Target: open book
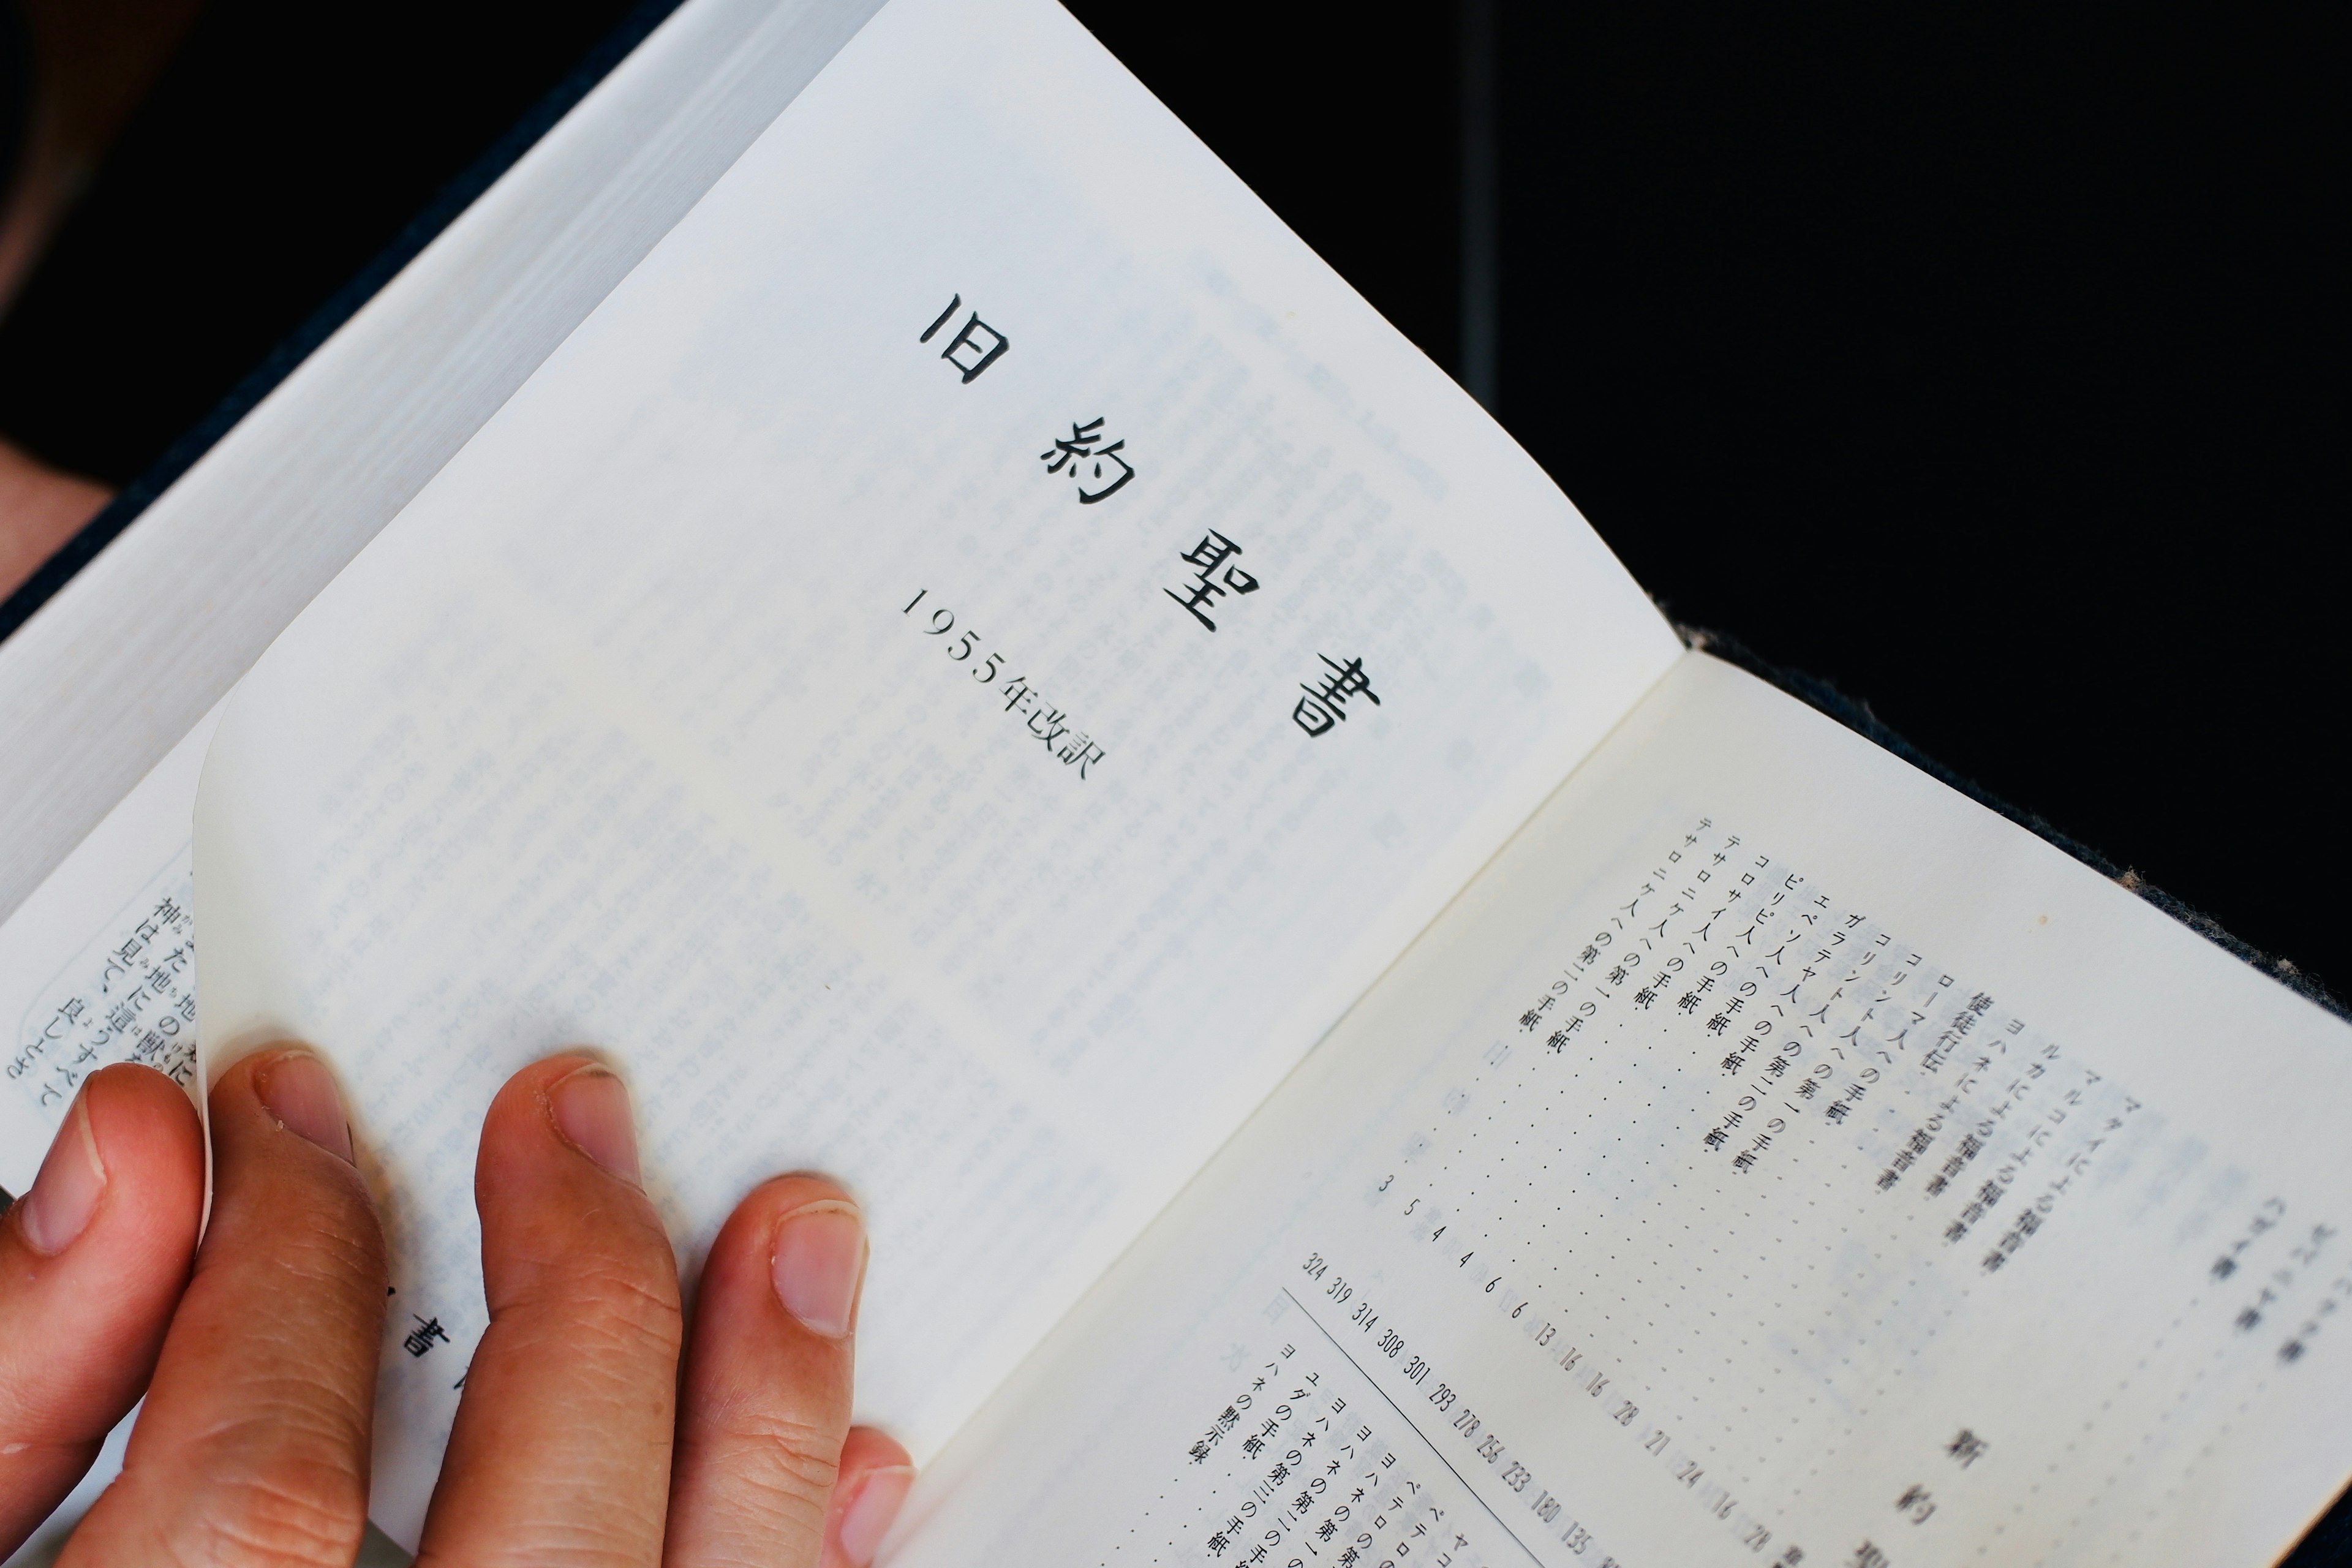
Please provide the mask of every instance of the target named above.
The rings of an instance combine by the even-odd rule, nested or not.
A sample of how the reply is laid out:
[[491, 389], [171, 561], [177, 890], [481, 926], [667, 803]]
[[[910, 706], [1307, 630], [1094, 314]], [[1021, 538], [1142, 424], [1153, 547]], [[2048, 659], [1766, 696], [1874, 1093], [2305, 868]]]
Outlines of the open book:
[[[394, 1250], [373, 1514], [413, 1542], [483, 1315], [470, 1181], [479, 1114], [511, 1069], [566, 1044], [608, 1050], [636, 1094], [648, 1180], [689, 1266], [740, 1192], [777, 1169], [823, 1168], [861, 1194], [873, 1232], [858, 1398], [929, 1465], [888, 1561], [1335, 1565], [2263, 1563], [2281, 1553], [2352, 1472], [2336, 1363], [2352, 1353], [2352, 1156], [2331, 1122], [2352, 1081], [2347, 1027], [2054, 850], [1767, 686], [1683, 646], [1558, 489], [1476, 406], [1343, 285], [1050, 0], [893, 0], [877, 13], [796, 12], [829, 58], [263, 655], [231, 694], [0, 930], [11, 1043], [0, 1185], [25, 1180], [79, 1071], [132, 1055], [202, 1078], [262, 1039], [298, 1035], [338, 1063]], [[1915, 583], [1855, 616], [1937, 614], [1935, 584]]]

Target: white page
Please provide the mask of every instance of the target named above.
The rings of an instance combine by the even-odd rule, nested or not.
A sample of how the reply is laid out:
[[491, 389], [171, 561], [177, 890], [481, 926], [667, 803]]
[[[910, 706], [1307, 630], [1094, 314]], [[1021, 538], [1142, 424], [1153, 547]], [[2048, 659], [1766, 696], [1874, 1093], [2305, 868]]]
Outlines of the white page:
[[[2259, 1564], [2283, 1553], [2352, 1471], [2343, 1370], [2352, 1353], [2352, 1156], [2336, 1121], [2352, 1083], [2352, 1030], [2029, 835], [1727, 665], [1691, 655], [1347, 1019], [927, 1476], [894, 1563], [1054, 1563], [1684, 1568], [1720, 1565]], [[1983, 1146], [1929, 1194], [1970, 1134]]]
[[[50, 1142], [83, 1078], [118, 1061], [145, 1061], [194, 1088], [195, 1043], [190, 822], [200, 768], [219, 715], [215, 708], [126, 795], [0, 928], [0, 1021], [7, 1056], [0, 1078], [0, 1189], [18, 1196], [29, 1189]], [[88, 1476], [5, 1567], [26, 1568], [52, 1560], [73, 1524], [120, 1469], [131, 1416], [111, 1433]]]
[[[1474, 405], [1320, 264], [1049, 0], [898, 0], [870, 23], [706, 199], [260, 662], [230, 703], [197, 808], [205, 1042], [215, 1064], [267, 1029], [313, 1038], [341, 1064], [390, 1222], [402, 1307], [450, 1336], [412, 1358], [393, 1324], [379, 1410], [377, 1519], [412, 1539], [481, 1312], [469, 1186], [475, 1130], [496, 1084], [525, 1060], [578, 1040], [616, 1052], [639, 1097], [651, 1182], [689, 1255], [756, 1179], [796, 1165], [834, 1171], [866, 1198], [877, 1247], [861, 1346], [862, 1411], [929, 1452], [1679, 651], [1669, 630], [1557, 490]], [[1210, 629], [1175, 596], [1212, 530], [1259, 586], [1210, 602]], [[1310, 736], [1297, 717], [1327, 658], [1360, 661], [1371, 687]], [[1135, 472], [1045, 461], [1097, 417]]]
[[215, 705], [268, 643], [495, 411], [726, 169], [874, 9], [879, 0], [687, 0], [487, 191], [26, 623], [0, 643], [0, 917], [12, 913], [110, 807]]
[[[688, 0], [506, 174], [0, 650], [0, 724], [15, 743], [0, 757], [0, 1019], [12, 1024], [7, 1059], [18, 1068], [0, 1089], [0, 1190], [24, 1191], [38, 1167], [68, 1092], [91, 1069], [146, 1051], [169, 1069], [183, 1067], [194, 981], [183, 966], [140, 1006], [138, 1030], [120, 1035], [103, 1021], [121, 1003], [98, 989], [125, 979], [108, 963], [128, 943], [132, 964], [157, 962], [194, 942], [154, 944], [139, 931], [165, 900], [184, 908], [197, 773], [216, 718], [216, 699], [282, 626], [477, 427], [710, 184], [871, 12], [876, 0]], [[118, 1469], [130, 1417], [111, 1436], [85, 1480], [7, 1565], [53, 1559], [74, 1524]], [[61, 1026], [57, 1009], [78, 997], [109, 1004]], [[121, 780], [143, 780], [101, 818], [97, 814]], [[390, 1560], [379, 1536], [362, 1553], [362, 1564]], [[113, 700], [94, 707], [83, 699], [104, 689]]]
[[[194, 1045], [190, 826], [201, 765], [218, 718], [216, 707], [126, 795], [0, 927], [0, 1020], [6, 1027], [7, 1066], [0, 1074], [0, 1191], [20, 1195], [28, 1189], [74, 1092], [87, 1075], [119, 1061], [144, 1061], [194, 1087]], [[79, 1520], [120, 1471], [135, 1410], [111, 1432], [89, 1472], [52, 1514], [0, 1568], [38, 1568], [55, 1560]], [[368, 1568], [396, 1561], [388, 1543], [373, 1536], [360, 1561]]]
[[114, 1062], [142, 1060], [193, 1086], [196, 1037], [189, 817], [200, 768], [220, 713], [216, 708], [155, 766], [0, 928], [0, 1016], [7, 1054], [0, 1078], [0, 1189], [20, 1194], [28, 1188], [83, 1077]]
[[[134, 938], [151, 881], [185, 889], [197, 775], [232, 677], [491, 414], [846, 40], [879, 0], [688, 0], [453, 225], [0, 650], [0, 727], [15, 742], [0, 757], [0, 797], [9, 804], [0, 851], [0, 1016], [13, 1026], [5, 1079], [30, 1097], [0, 1093], [0, 1191], [30, 1183], [63, 1109], [58, 1097], [120, 1044], [97, 1025], [27, 1014], [79, 955], [100, 956]], [[169, 658], [107, 635], [127, 621], [166, 637]], [[101, 807], [111, 778], [132, 785], [112, 807]], [[124, 699], [93, 708], [81, 694], [96, 688]], [[174, 1008], [194, 995], [190, 984], [170, 987]], [[208, 614], [188, 618], [191, 596], [207, 600]], [[77, 1065], [92, 1034], [110, 1036]]]

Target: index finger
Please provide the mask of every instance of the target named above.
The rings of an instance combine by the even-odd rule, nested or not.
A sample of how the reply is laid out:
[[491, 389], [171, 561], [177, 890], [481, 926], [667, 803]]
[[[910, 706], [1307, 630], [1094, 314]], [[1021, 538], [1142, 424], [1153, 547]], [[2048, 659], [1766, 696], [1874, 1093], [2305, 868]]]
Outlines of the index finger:
[[215, 1177], [212, 1214], [189, 1287], [173, 1319], [143, 1411], [129, 1442], [124, 1472], [89, 1512], [59, 1562], [65, 1565], [210, 1561], [349, 1566], [364, 1531], [370, 1432], [385, 1285], [384, 1250], [372, 1201], [352, 1160], [350, 1134], [331, 1074], [309, 1051], [291, 1047], [248, 1058], [227, 1069], [210, 1098]]

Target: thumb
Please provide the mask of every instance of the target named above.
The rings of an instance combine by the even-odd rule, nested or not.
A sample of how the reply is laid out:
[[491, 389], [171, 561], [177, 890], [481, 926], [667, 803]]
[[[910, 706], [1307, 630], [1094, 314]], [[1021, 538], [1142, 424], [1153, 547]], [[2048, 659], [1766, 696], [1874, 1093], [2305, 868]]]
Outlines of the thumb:
[[145, 1066], [110, 1066], [84, 1081], [28, 1194], [0, 1217], [0, 1559], [15, 1550], [78, 1483], [110, 1431], [143, 1393], [173, 1313], [189, 1276], [203, 1201], [203, 1142], [194, 1109], [179, 1086]]

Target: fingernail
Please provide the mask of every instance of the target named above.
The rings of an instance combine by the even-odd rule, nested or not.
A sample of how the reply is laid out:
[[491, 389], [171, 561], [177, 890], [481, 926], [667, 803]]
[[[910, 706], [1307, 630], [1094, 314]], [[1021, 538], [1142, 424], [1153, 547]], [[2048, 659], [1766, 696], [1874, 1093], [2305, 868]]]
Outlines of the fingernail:
[[561, 1134], [607, 1172], [635, 1184], [640, 1179], [637, 1150], [628, 1091], [620, 1079], [604, 1067], [590, 1063], [558, 1080], [550, 1092], [553, 1119]]
[[348, 1163], [354, 1159], [347, 1118], [332, 1074], [318, 1058], [305, 1049], [284, 1053], [257, 1070], [255, 1089], [266, 1108], [281, 1125]]
[[835, 1540], [842, 1556], [856, 1568], [870, 1563], [900, 1510], [916, 1476], [912, 1468], [901, 1466], [871, 1471], [842, 1514]]
[[841, 1338], [851, 1329], [867, 1254], [862, 1220], [855, 1207], [844, 1202], [825, 1201], [810, 1205], [787, 1215], [778, 1229], [772, 1262], [772, 1284], [784, 1308], [810, 1330], [826, 1337]]
[[86, 1089], [78, 1094], [67, 1119], [51, 1143], [30, 1192], [16, 1205], [26, 1239], [37, 1252], [48, 1257], [61, 1252], [88, 1226], [107, 1180], [89, 1122]]

